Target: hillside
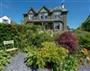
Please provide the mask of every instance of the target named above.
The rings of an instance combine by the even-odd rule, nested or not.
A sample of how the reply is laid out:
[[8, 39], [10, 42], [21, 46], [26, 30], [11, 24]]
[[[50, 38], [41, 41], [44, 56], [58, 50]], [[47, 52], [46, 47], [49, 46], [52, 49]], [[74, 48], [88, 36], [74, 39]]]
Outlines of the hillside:
[[89, 15], [86, 20], [82, 23], [81, 28], [82, 30], [90, 32], [90, 15]]

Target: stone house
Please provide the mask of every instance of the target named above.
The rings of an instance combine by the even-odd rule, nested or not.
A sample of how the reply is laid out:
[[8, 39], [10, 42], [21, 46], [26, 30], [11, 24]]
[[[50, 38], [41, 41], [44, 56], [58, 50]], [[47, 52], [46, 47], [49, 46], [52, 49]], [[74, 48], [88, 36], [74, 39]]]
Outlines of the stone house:
[[56, 31], [59, 30], [60, 31], [67, 30], [67, 15], [68, 11], [67, 10], [64, 6], [64, 4], [63, 4], [60, 6], [56, 7], [52, 9], [49, 9], [44, 6], [40, 9], [37, 11], [36, 11], [32, 8], [29, 9], [29, 11], [23, 14], [24, 18], [24, 22], [30, 24], [40, 25], [44, 27], [45, 30], [52, 30]]

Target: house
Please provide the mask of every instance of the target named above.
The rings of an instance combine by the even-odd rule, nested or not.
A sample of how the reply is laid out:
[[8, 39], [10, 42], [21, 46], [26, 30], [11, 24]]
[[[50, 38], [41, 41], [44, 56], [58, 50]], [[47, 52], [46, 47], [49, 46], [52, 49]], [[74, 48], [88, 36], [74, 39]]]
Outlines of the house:
[[61, 6], [53, 8], [54, 9], [49, 9], [44, 6], [40, 9], [37, 11], [36, 11], [32, 8], [29, 9], [29, 11], [23, 14], [24, 18], [24, 22], [30, 24], [40, 25], [44, 27], [45, 30], [49, 30], [47, 29], [56, 31], [57, 30], [62, 31], [67, 29], [67, 15], [68, 11], [67, 10], [64, 6], [64, 4], [61, 5]]
[[0, 23], [11, 24], [11, 19], [7, 16], [2, 16], [4, 17], [0, 17]]

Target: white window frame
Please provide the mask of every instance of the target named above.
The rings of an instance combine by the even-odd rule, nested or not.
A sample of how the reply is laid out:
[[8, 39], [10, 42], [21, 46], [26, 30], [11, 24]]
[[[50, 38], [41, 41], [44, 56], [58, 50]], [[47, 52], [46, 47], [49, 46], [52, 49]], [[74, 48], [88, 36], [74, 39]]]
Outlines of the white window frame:
[[[55, 22], [54, 24], [54, 28], [55, 30], [59, 30], [62, 31], [63, 29], [63, 24], [60, 22]], [[59, 28], [55, 28], [58, 26], [59, 26]]]
[[29, 16], [29, 20], [32, 20], [34, 15], [32, 14], [30, 15]]

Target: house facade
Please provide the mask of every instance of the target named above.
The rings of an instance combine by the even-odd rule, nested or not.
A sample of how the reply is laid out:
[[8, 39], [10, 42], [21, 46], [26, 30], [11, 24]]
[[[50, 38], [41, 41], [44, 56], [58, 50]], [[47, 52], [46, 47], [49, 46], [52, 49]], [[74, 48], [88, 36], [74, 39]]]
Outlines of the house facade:
[[7, 16], [2, 16], [4, 17], [0, 17], [0, 23], [9, 24], [11, 24], [11, 19]]
[[56, 31], [57, 30], [62, 31], [67, 29], [67, 15], [68, 11], [67, 10], [64, 6], [64, 4], [61, 5], [61, 6], [53, 8], [54, 9], [49, 9], [44, 6], [40, 9], [37, 11], [36, 11], [32, 8], [27, 12], [23, 14], [24, 16], [24, 22], [30, 24], [40, 25], [44, 27], [45, 30], [52, 30]]

